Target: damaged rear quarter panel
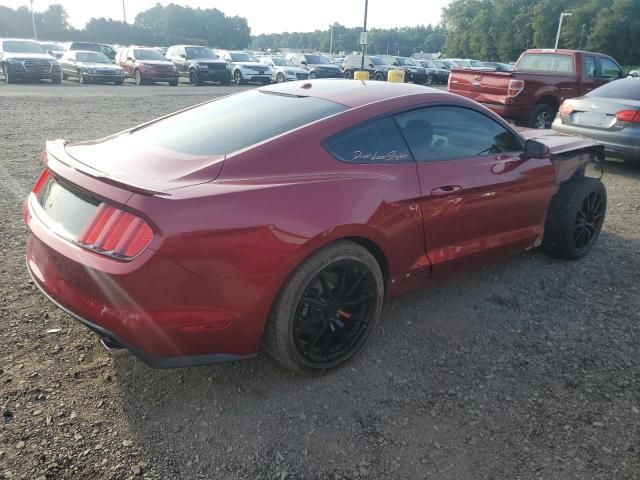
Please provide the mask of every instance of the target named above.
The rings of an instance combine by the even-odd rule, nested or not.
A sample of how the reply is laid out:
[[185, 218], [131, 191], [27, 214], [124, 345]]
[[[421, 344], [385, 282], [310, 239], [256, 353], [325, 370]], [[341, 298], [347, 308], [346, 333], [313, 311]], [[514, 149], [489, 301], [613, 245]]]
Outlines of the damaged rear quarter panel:
[[527, 140], [533, 140], [542, 143], [548, 147], [551, 155], [550, 159], [554, 167], [556, 174], [556, 183], [560, 184], [569, 179], [577, 173], [583, 174], [587, 164], [591, 162], [601, 162], [604, 158], [604, 147], [591, 139], [575, 135], [569, 135], [556, 132], [551, 130], [520, 129], [520, 134]]

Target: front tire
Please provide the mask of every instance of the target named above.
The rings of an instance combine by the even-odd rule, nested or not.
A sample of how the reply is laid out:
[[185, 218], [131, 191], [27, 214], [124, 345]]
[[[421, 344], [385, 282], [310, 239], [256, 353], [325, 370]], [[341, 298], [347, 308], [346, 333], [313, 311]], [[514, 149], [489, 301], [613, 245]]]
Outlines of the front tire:
[[374, 80], [379, 81], [384, 81], [384, 77], [383, 73], [379, 72], [376, 72], [374, 76]]
[[339, 241], [328, 246], [311, 255], [303, 264], [298, 267], [283, 287], [272, 309], [264, 337], [264, 348], [285, 367], [298, 373], [318, 375], [343, 364], [359, 351], [375, 328], [382, 309], [384, 294], [384, 279], [379, 264], [369, 251], [357, 244], [349, 241]]
[[234, 81], [236, 84], [237, 85], [241, 85], [243, 82], [241, 71], [237, 70], [234, 72]]
[[543, 250], [552, 256], [570, 260], [582, 258], [590, 251], [599, 236], [605, 217], [607, 205], [606, 189], [600, 180], [582, 176], [576, 176], [561, 185], [558, 192], [552, 199], [547, 216], [542, 246]]
[[7, 67], [5, 65], [4, 70], [5, 82], [8, 84], [15, 84], [16, 82], [16, 80], [14, 76], [9, 72]]
[[317, 78], [317, 74], [315, 72], [311, 72], [308, 77], [311, 81], [312, 80]]
[[350, 70], [346, 70], [343, 75], [345, 79], [353, 79], [353, 74]]
[[535, 108], [531, 115], [528, 127], [536, 129], [550, 129], [555, 116], [555, 111], [551, 106], [544, 104], [538, 104]]
[[190, 85], [194, 86], [198, 86], [202, 85], [202, 82], [196, 70], [192, 68], [189, 72], [189, 79]]
[[77, 72], [80, 85], [81, 84], [86, 84], [88, 83], [88, 79], [87, 78], [81, 70], [80, 70]]
[[278, 73], [276, 77], [276, 83], [284, 83], [285, 81], [284, 75], [282, 73]]
[[432, 85], [434, 83], [434, 79], [433, 74], [428, 74], [426, 78], [426, 82], [424, 82], [428, 85]]
[[139, 86], [143, 85], [145, 83], [140, 71], [139, 70], [135, 70], [134, 74], [135, 84]]

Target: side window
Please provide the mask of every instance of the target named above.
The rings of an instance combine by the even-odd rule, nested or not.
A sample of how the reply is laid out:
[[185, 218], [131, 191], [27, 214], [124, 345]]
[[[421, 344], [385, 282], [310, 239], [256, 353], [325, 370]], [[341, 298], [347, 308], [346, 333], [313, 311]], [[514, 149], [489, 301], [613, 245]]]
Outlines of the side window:
[[404, 113], [394, 116], [409, 146], [414, 157], [418, 162], [450, 160], [482, 156], [487, 156], [504, 152], [514, 152], [521, 151], [523, 147], [519, 137], [493, 120], [482, 114], [473, 110], [461, 107], [447, 106], [425, 108]]
[[602, 77], [616, 79], [621, 78], [622, 74], [620, 69], [617, 64], [610, 59], [605, 57], [600, 57], [600, 61], [601, 67]]
[[404, 163], [414, 161], [393, 119], [389, 117], [364, 123], [333, 136], [324, 143], [329, 151], [340, 160], [351, 163], [372, 164], [379, 163]]
[[592, 56], [585, 56], [584, 58], [584, 62], [585, 74], [587, 78], [595, 78], [596, 76], [596, 67], [595, 58]]

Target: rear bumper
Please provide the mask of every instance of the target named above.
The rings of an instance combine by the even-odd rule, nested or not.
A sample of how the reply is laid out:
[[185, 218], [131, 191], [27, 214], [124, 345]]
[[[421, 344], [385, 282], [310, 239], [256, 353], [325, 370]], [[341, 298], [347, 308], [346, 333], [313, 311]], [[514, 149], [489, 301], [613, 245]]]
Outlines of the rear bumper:
[[254, 357], [255, 354], [242, 356], [238, 355], [222, 354], [215, 354], [188, 356], [160, 357], [151, 355], [137, 346], [123, 339], [117, 334], [97, 324], [92, 322], [72, 311], [59, 302], [52, 296], [48, 292], [33, 273], [27, 259], [27, 269], [34, 283], [45, 296], [60, 309], [92, 331], [100, 338], [101, 342], [105, 348], [112, 356], [117, 357], [121, 356], [123, 351], [131, 353], [148, 365], [154, 368], [174, 368], [203, 365], [233, 361], [237, 361]]
[[591, 139], [599, 143], [604, 146], [606, 155], [614, 158], [631, 159], [640, 159], [640, 128], [635, 128], [631, 125], [624, 129], [616, 132], [607, 131], [577, 126], [567, 125], [556, 119], [552, 125], [552, 129], [561, 133], [584, 136]]

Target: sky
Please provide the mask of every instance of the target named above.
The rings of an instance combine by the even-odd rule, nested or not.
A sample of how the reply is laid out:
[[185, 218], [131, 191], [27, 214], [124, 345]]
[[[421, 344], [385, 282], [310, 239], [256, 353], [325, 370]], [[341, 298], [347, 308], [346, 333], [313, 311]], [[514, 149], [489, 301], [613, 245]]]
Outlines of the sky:
[[[229, 16], [237, 15], [247, 18], [252, 34], [275, 33], [290, 31], [312, 31], [316, 29], [325, 29], [335, 21], [347, 26], [362, 26], [365, 0], [193, 0], [189, 1], [137, 0], [125, 0], [127, 20], [132, 23], [136, 14], [153, 6], [157, 3], [164, 4], [175, 3], [196, 8], [217, 8]], [[381, 28], [411, 26], [422, 24], [439, 24], [441, 8], [450, 2], [447, 0], [369, 0], [368, 28]], [[33, 0], [35, 11], [42, 11], [52, 4], [61, 4], [69, 15], [70, 23], [77, 28], [82, 28], [91, 17], [103, 17], [123, 20], [122, 0]], [[1, 5], [13, 8], [29, 5], [29, 0], [0, 0]]]

